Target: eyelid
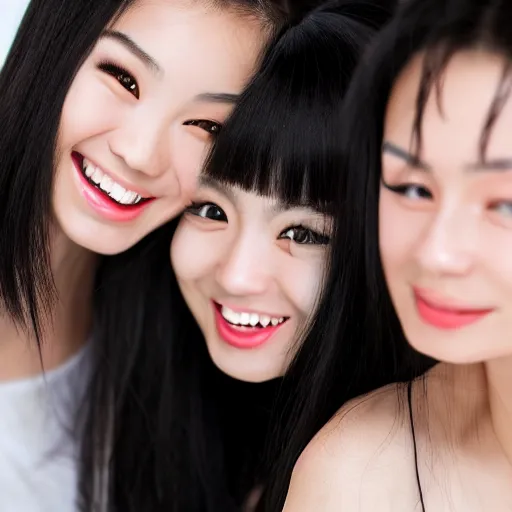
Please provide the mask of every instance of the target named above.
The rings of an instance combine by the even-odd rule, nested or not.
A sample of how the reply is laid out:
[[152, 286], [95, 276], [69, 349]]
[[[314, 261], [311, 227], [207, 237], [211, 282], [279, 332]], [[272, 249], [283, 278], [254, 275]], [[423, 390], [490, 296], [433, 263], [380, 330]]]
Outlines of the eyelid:
[[[223, 125], [221, 122], [209, 119], [190, 119], [183, 122], [183, 126], [192, 126], [197, 127], [201, 129], [210, 135], [215, 137], [219, 134], [222, 129]], [[211, 123], [213, 130], [208, 130], [199, 125], [203, 123]]]
[[[139, 83], [134, 73], [133, 73], [124, 66], [117, 63], [113, 60], [108, 58], [100, 60], [96, 67], [108, 75], [115, 79], [124, 90], [129, 93], [137, 99], [139, 99], [140, 95], [140, 88]], [[137, 92], [132, 91], [123, 86], [117, 75], [125, 75], [131, 78], [136, 86]]]

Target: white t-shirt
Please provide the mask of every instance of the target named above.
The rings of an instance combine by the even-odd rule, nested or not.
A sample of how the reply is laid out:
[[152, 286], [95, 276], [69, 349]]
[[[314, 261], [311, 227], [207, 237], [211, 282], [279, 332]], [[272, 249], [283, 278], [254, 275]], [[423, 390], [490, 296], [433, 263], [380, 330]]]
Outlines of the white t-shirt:
[[62, 366], [45, 374], [30, 379], [0, 383], [0, 512], [75, 512], [77, 508], [78, 465], [80, 458], [78, 438], [74, 426], [74, 414], [83, 397], [90, 376], [90, 349], [88, 344]]

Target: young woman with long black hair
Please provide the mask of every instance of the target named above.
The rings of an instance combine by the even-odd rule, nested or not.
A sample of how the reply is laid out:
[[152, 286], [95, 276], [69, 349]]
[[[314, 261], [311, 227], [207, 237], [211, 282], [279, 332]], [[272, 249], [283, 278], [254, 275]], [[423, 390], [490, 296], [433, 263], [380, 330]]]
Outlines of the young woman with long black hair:
[[[123, 259], [98, 257], [123, 252], [181, 211], [191, 198], [202, 163], [210, 144], [254, 70], [263, 48], [282, 24], [284, 13], [269, 3], [238, 0], [224, 2], [32, 0], [0, 75], [0, 298], [0, 492], [3, 510], [74, 510], [80, 505], [89, 510], [96, 505], [118, 510], [157, 510], [158, 490], [145, 482], [117, 479], [117, 468], [127, 462], [116, 451], [138, 455], [150, 445], [152, 439], [130, 437], [124, 444], [116, 439], [121, 423], [131, 437], [130, 418], [116, 416], [126, 388], [123, 377], [130, 372], [133, 345], [122, 345], [124, 327], [136, 335], [137, 307], [109, 322], [109, 311], [118, 305], [102, 300], [107, 280], [133, 278], [124, 272]], [[137, 467], [124, 464], [132, 479], [138, 480]], [[108, 493], [106, 470], [111, 461]], [[137, 466], [147, 468], [141, 455]]]
[[[170, 250], [175, 274], [169, 267], [169, 241], [174, 226], [165, 227], [125, 254], [133, 257], [131, 280], [113, 281], [103, 310], [113, 317], [106, 304], [117, 304], [116, 312], [138, 312], [145, 343], [140, 343], [125, 389], [129, 390], [120, 415], [132, 428], [129, 432], [120, 425], [124, 447], [130, 435], [154, 440], [152, 454], [161, 473], [157, 476], [167, 510], [183, 511], [243, 511], [266, 506], [259, 498], [269, 483], [273, 457], [265, 458], [265, 448], [287, 412], [279, 409], [281, 395], [294, 396], [296, 389], [283, 386], [283, 378], [300, 349], [322, 290], [324, 269], [330, 263], [329, 238], [337, 228], [330, 220], [338, 198], [332, 184], [340, 171], [339, 154], [340, 106], [358, 58], [378, 28], [390, 17], [390, 10], [374, 2], [356, 0], [329, 3], [294, 21], [282, 31], [275, 45], [268, 52], [261, 67], [220, 132], [198, 188], [175, 233]], [[117, 453], [117, 460], [128, 459], [130, 468], [151, 464], [141, 457], [130, 464], [134, 452]], [[136, 483], [135, 476], [118, 467], [115, 478]], [[137, 283], [141, 287], [137, 296], [132, 292]]]
[[379, 255], [388, 292], [408, 342], [417, 350], [441, 362], [419, 380], [383, 388], [346, 406], [319, 434], [297, 464], [284, 511], [295, 512], [316, 510], [405, 511], [504, 511], [512, 508], [511, 375], [511, 267], [509, 253], [512, 187], [509, 137], [512, 125], [511, 85], [512, 41], [509, 25], [512, 15], [512, 4], [502, 1], [413, 0], [405, 3], [395, 20], [381, 33], [369, 57], [356, 75], [345, 113], [353, 135], [347, 149], [348, 172], [352, 174], [355, 197], [368, 209], [367, 236], [371, 256]]

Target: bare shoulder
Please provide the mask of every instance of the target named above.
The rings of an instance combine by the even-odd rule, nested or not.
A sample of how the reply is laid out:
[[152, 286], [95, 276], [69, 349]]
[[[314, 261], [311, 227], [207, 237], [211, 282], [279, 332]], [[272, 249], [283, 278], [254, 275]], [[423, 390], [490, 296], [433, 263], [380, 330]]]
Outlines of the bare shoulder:
[[378, 390], [349, 402], [337, 413], [315, 437], [303, 452], [294, 469], [284, 511], [289, 512], [356, 510], [363, 512], [414, 511], [417, 504], [417, 489], [415, 477], [414, 452], [406, 386], [394, 384]]

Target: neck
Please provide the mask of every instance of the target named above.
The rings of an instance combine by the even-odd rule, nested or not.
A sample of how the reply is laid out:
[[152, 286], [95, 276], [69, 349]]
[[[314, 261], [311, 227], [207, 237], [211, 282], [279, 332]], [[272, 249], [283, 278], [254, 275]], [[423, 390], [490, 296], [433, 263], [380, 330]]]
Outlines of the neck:
[[512, 356], [493, 360], [485, 363], [488, 396], [493, 427], [498, 440], [508, 459], [512, 463], [512, 375]]
[[0, 382], [25, 378], [56, 368], [74, 354], [85, 344], [91, 327], [92, 315], [92, 296], [97, 256], [71, 242], [61, 231], [52, 234], [51, 245], [51, 265], [57, 294], [51, 317], [42, 320], [42, 333], [41, 346], [39, 347], [33, 333], [20, 329], [5, 312], [0, 312]]

